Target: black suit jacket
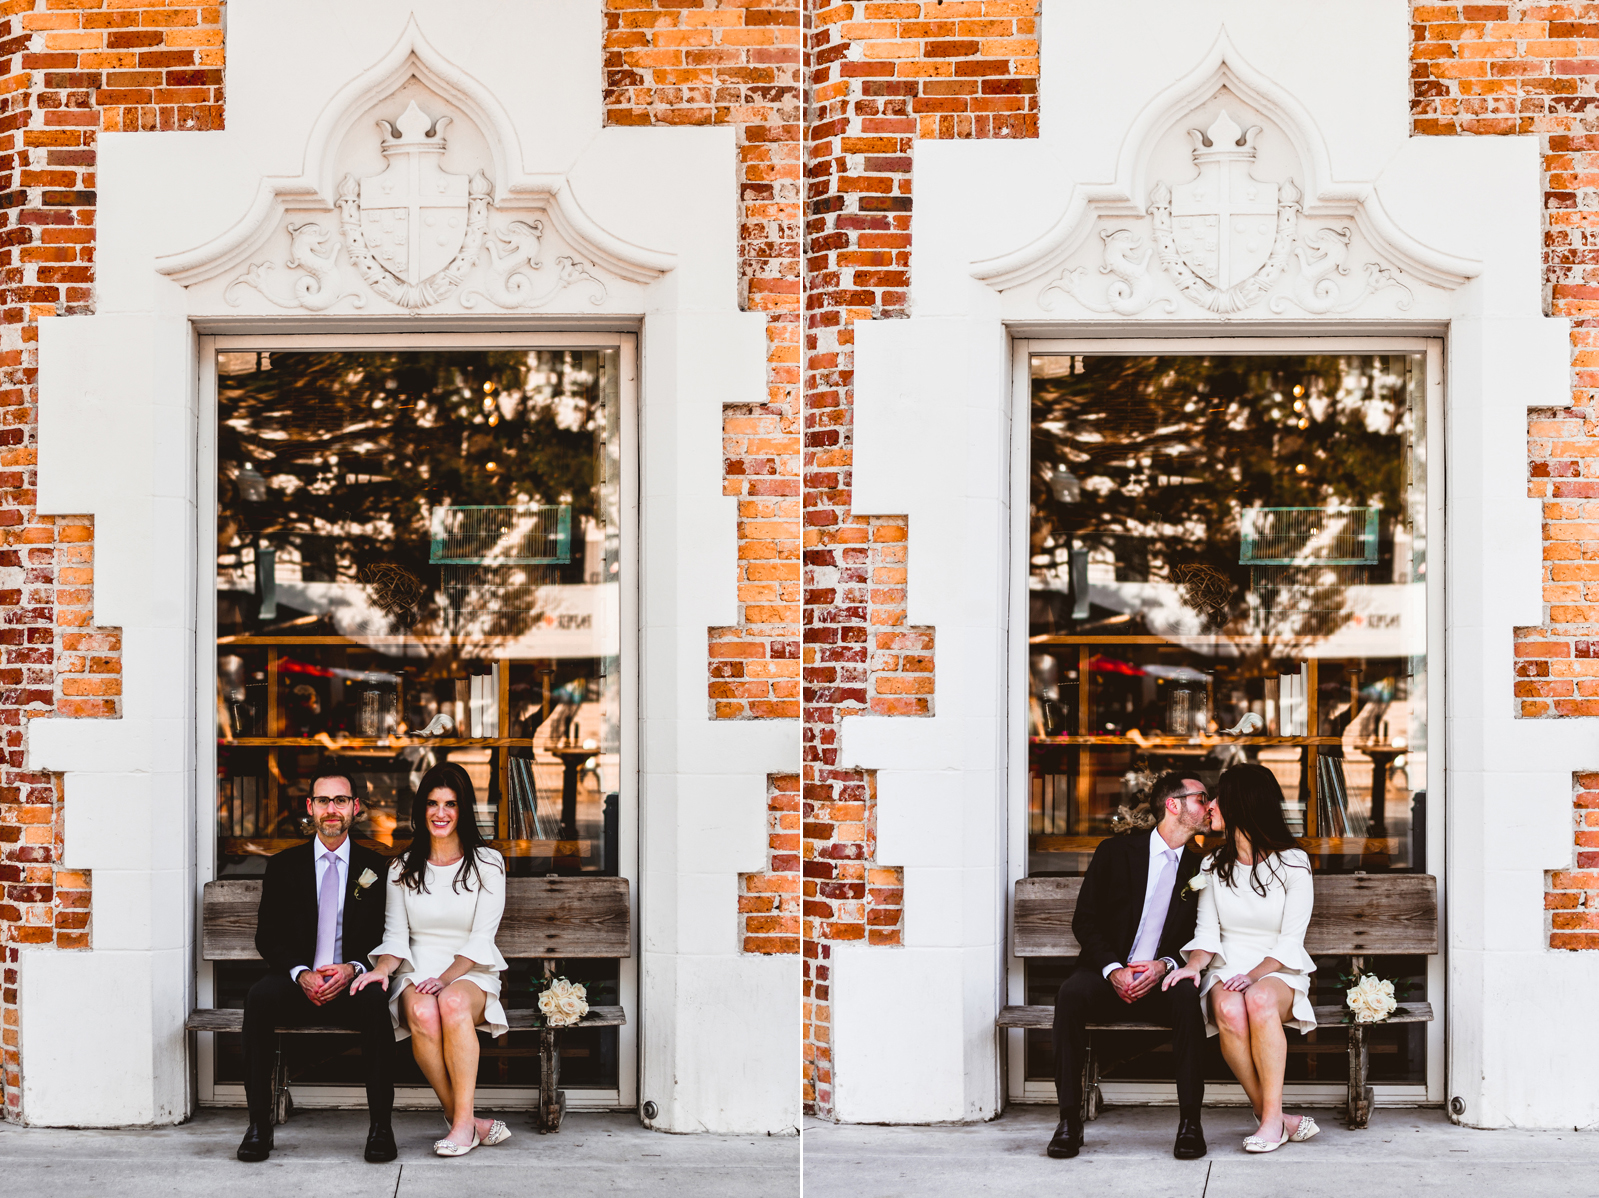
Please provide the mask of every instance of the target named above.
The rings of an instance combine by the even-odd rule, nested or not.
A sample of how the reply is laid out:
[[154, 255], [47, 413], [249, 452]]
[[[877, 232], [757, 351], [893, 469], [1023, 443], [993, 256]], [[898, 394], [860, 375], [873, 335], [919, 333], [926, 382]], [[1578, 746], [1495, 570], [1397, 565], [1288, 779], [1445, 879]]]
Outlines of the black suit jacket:
[[[258, 951], [274, 972], [286, 973], [296, 967], [314, 965], [318, 917], [318, 894], [314, 850], [320, 850], [320, 842], [314, 838], [307, 843], [284, 850], [269, 859], [263, 881], [255, 942]], [[369, 953], [381, 943], [384, 929], [388, 859], [352, 841], [345, 892], [342, 945], [344, 962], [368, 964]], [[377, 874], [377, 881], [361, 891], [356, 884], [366, 868]]]
[[[1150, 837], [1159, 833], [1137, 831], [1108, 838], [1097, 847], [1080, 889], [1071, 928], [1081, 947], [1079, 963], [1099, 973], [1112, 963], [1128, 964], [1141, 919], [1150, 866]], [[1202, 857], [1186, 847], [1178, 859], [1177, 876], [1155, 957], [1170, 957], [1181, 961], [1178, 950], [1193, 937], [1197, 915], [1197, 892], [1183, 897], [1183, 886], [1198, 872]]]

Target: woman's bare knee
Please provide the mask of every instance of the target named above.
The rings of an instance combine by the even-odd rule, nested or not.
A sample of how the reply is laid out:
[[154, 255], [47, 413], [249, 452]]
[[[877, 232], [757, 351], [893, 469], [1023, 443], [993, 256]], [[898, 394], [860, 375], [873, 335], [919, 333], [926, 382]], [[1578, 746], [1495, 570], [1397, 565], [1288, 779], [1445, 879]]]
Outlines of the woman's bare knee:
[[1218, 991], [1215, 996], [1214, 1009], [1215, 1020], [1219, 1028], [1232, 1035], [1239, 1036], [1247, 1035], [1249, 1020], [1244, 1003], [1241, 998], [1232, 992]]
[[454, 1025], [472, 1021], [473, 1011], [470, 996], [461, 990], [452, 987], [442, 991], [438, 997], [438, 1009], [440, 1018], [445, 1024]]
[[1283, 1002], [1279, 987], [1256, 984], [1244, 993], [1244, 1003], [1248, 1018], [1252, 1023], [1261, 1024], [1281, 1022]]
[[438, 1039], [441, 1031], [441, 1021], [439, 1003], [433, 996], [416, 995], [407, 999], [407, 1025], [413, 1035], [429, 1039]]

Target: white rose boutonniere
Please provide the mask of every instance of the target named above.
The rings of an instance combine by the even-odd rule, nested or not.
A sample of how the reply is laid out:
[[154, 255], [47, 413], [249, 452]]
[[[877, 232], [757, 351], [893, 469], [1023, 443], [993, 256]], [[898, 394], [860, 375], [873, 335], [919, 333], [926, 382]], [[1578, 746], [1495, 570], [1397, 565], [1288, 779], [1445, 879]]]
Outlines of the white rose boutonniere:
[[1207, 887], [1210, 879], [1209, 871], [1201, 870], [1192, 877], [1185, 886], [1180, 897], [1185, 900], [1196, 895]]
[[1394, 983], [1371, 975], [1364, 975], [1346, 993], [1346, 1001], [1357, 1023], [1371, 1023], [1385, 1021], [1397, 1007]]
[[357, 877], [355, 896], [357, 900], [361, 899], [378, 879], [378, 875], [371, 869], [367, 868]]
[[589, 1007], [586, 998], [586, 987], [581, 984], [575, 984], [562, 976], [551, 981], [538, 998], [539, 1009], [549, 1027], [563, 1027], [575, 1025], [588, 1013]]

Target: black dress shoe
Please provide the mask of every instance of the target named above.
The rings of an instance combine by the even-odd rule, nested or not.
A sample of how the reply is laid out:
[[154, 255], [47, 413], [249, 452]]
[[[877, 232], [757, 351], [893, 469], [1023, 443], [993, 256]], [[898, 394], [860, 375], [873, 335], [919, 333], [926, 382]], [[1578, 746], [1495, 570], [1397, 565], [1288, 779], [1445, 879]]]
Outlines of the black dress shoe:
[[1181, 1118], [1173, 1150], [1174, 1157], [1185, 1160], [1203, 1158], [1207, 1152], [1207, 1146], [1203, 1135], [1201, 1123], [1198, 1118]]
[[370, 1127], [364, 1154], [365, 1160], [372, 1163], [384, 1163], [392, 1161], [397, 1157], [397, 1148], [392, 1129], [389, 1124], [375, 1124]]
[[272, 1123], [265, 1121], [252, 1121], [249, 1125], [247, 1131], [236, 1152], [237, 1158], [245, 1162], [258, 1162], [267, 1160], [274, 1146]]
[[1056, 1159], [1067, 1159], [1077, 1157], [1083, 1142], [1083, 1130], [1081, 1122], [1068, 1117], [1062, 1117], [1046, 1150], [1049, 1157]]

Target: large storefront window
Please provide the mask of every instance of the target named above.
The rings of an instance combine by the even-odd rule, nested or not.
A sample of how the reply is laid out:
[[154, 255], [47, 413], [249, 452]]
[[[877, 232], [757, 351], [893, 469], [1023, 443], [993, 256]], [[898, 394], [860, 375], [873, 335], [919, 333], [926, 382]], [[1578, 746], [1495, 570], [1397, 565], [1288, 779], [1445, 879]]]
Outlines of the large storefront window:
[[[1211, 786], [1235, 762], [1267, 765], [1282, 785], [1288, 821], [1321, 872], [1427, 871], [1427, 445], [1424, 355], [1037, 355], [1031, 359], [1028, 870], [1031, 875], [1081, 875], [1098, 843], [1138, 818], [1155, 775], [1174, 766], [1197, 770]], [[1374, 1081], [1424, 1081], [1424, 1029], [1385, 1028], [1371, 1058]], [[1346, 1063], [1341, 1032], [1321, 1045], [1314, 1034], [1292, 1037], [1288, 1080], [1339, 1081]], [[1040, 961], [1028, 968], [1029, 1001], [1050, 1002], [1067, 962]], [[1106, 1074], [1126, 1078], [1162, 1077], [1161, 1052], [1150, 1052]], [[1426, 960], [1381, 961], [1383, 976], [1407, 979], [1425, 991]], [[1345, 963], [1330, 959], [1318, 969], [1316, 1001], [1328, 1004]], [[1029, 1076], [1050, 1076], [1046, 1034], [1029, 1043]]]
[[[259, 876], [269, 856], [311, 835], [305, 812], [310, 778], [329, 760], [350, 768], [364, 809], [353, 833], [363, 843], [391, 856], [409, 844], [413, 789], [429, 767], [447, 760], [462, 764], [474, 784], [479, 829], [507, 859], [512, 875], [617, 874], [619, 865], [620, 730], [618, 353], [615, 349], [426, 352], [223, 352], [218, 355], [216, 578], [216, 877]], [[616, 1087], [616, 1030], [592, 1029], [562, 1048], [564, 1085]], [[484, 1051], [484, 1085], [536, 1084], [537, 1055], [515, 1035]], [[319, 1065], [313, 1043], [298, 1077], [307, 1083], [356, 1081], [348, 1044], [332, 1043]], [[259, 966], [222, 962], [215, 976], [218, 1005], [239, 1005]], [[616, 1002], [616, 962], [582, 961], [591, 1002]], [[506, 981], [507, 1006], [531, 1006], [530, 962], [514, 962]], [[238, 1081], [238, 1046], [218, 1043], [217, 1081]]]

